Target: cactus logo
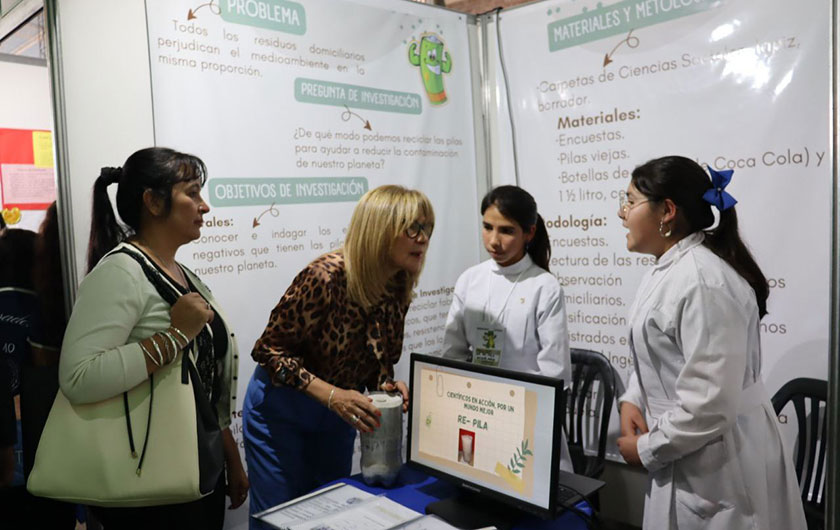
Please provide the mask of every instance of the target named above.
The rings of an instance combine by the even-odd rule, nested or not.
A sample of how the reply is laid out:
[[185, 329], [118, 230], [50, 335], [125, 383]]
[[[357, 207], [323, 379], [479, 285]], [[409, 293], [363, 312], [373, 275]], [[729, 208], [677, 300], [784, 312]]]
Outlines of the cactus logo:
[[419, 66], [425, 90], [431, 104], [439, 105], [448, 101], [444, 86], [443, 74], [450, 73], [452, 66], [451, 56], [445, 48], [445, 44], [436, 33], [423, 33], [421, 37], [418, 50], [418, 44], [415, 40], [409, 45], [408, 56], [411, 65]]
[[489, 330], [484, 333], [482, 338], [484, 342], [484, 347], [488, 349], [495, 349], [495, 344], [496, 336], [495, 331]]

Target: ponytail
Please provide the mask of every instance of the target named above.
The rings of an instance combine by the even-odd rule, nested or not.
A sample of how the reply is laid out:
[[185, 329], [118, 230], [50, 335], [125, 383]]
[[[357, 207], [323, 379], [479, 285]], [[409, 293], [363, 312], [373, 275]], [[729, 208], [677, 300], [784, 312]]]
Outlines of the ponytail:
[[[146, 191], [150, 191], [163, 201], [163, 214], [168, 215], [171, 207], [172, 188], [175, 183], [197, 180], [202, 187], [206, 181], [207, 173], [204, 163], [197, 157], [162, 147], [152, 147], [136, 151], [125, 162], [122, 168], [103, 168], [94, 185], [93, 194], [92, 221], [88, 251], [88, 272], [92, 269], [104, 255], [130, 236], [140, 233], [144, 208], [143, 197]], [[116, 195], [116, 202], [119, 220], [116, 216], [106, 189], [113, 183], [119, 183]]]
[[749, 250], [739, 236], [737, 217], [734, 206], [720, 212], [720, 218], [717, 228], [705, 231], [705, 238], [704, 245], [725, 261], [741, 276], [749, 283], [755, 294], [759, 312], [759, 317], [763, 318], [767, 313], [767, 299], [769, 295], [769, 288], [767, 280]]
[[549, 262], [551, 254], [551, 250], [549, 238], [542, 215], [537, 214], [537, 220], [535, 224], [536, 228], [534, 236], [527, 246], [527, 252], [535, 264], [540, 267], [549, 272]]
[[102, 257], [130, 235], [130, 231], [119, 222], [112, 207], [107, 191], [108, 186], [118, 182], [123, 173], [122, 168], [104, 167], [101, 171], [99, 176], [94, 183], [92, 205], [92, 217], [87, 259], [87, 269], [89, 273]]

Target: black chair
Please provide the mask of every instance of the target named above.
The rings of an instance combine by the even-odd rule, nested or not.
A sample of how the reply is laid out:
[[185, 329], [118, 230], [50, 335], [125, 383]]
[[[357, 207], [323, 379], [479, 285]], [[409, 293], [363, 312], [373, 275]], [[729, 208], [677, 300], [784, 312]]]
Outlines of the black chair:
[[[576, 473], [599, 479], [604, 470], [609, 422], [614, 403], [616, 386], [616, 377], [609, 360], [599, 352], [583, 349], [571, 348], [572, 370], [572, 383], [567, 399], [566, 431], [571, 459]], [[597, 454], [587, 454], [586, 449], [594, 446], [597, 439]], [[599, 381], [597, 390], [593, 393], [593, 382]]]
[[827, 418], [825, 413], [827, 404], [827, 381], [808, 378], [797, 378], [786, 383], [772, 398], [772, 404], [778, 416], [789, 402], [793, 402], [798, 430], [794, 459], [809, 530], [824, 529], [826, 456], [826, 436]]

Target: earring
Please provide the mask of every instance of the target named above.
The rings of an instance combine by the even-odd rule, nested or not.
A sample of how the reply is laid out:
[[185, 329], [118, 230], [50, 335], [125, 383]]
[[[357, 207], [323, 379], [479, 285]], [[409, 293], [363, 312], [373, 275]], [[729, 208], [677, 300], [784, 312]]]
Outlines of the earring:
[[[667, 238], [671, 236], [672, 232], [671, 228], [665, 226], [664, 221], [660, 221], [659, 229], [659, 233], [663, 238]], [[667, 228], [667, 231], [663, 231], [666, 230]]]

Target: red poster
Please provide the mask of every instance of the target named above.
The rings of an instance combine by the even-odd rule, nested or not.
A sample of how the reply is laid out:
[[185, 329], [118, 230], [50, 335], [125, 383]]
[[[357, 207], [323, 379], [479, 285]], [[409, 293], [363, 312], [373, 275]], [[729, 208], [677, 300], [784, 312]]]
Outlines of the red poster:
[[15, 209], [24, 210], [43, 210], [56, 198], [55, 178], [52, 155], [51, 131], [39, 130], [9, 129], [0, 128], [0, 206], [5, 212]]

